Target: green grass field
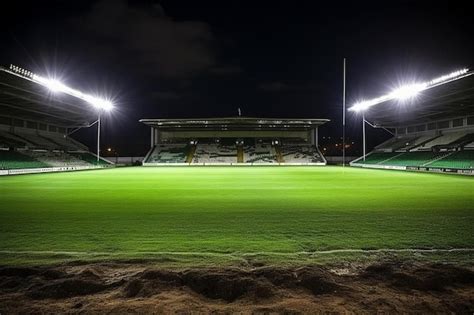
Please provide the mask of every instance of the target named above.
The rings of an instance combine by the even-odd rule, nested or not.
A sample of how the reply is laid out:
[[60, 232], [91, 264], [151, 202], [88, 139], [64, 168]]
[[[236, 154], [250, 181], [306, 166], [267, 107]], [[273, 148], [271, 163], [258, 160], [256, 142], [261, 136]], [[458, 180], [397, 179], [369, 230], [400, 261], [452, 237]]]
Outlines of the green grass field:
[[5, 177], [0, 177], [0, 264], [43, 263], [74, 259], [94, 259], [152, 257], [172, 260], [174, 256], [198, 257], [202, 260], [219, 261], [220, 254], [230, 254], [233, 258], [248, 255], [262, 255], [279, 262], [284, 263], [311, 252], [345, 249], [367, 249], [474, 248], [474, 177], [332, 167], [169, 167], [155, 168], [137, 167], [89, 171]]

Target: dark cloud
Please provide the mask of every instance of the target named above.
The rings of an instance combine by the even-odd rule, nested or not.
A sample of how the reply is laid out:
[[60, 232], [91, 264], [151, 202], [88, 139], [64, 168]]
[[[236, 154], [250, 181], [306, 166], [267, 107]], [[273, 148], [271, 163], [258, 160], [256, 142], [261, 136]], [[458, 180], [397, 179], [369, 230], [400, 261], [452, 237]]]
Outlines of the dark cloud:
[[301, 91], [310, 91], [317, 90], [317, 86], [316, 85], [311, 83], [312, 82], [296, 83], [290, 83], [282, 81], [271, 81], [273, 82], [268, 82], [262, 83], [258, 85], [258, 89], [269, 92], [278, 92]]
[[236, 75], [240, 74], [244, 72], [242, 68], [240, 66], [236, 65], [219, 65], [221, 66], [216, 66], [210, 69], [209, 71], [211, 74], [218, 75]]
[[154, 99], [161, 100], [176, 100], [181, 98], [181, 95], [176, 92], [172, 91], [156, 91], [151, 93], [151, 97]]
[[197, 21], [177, 21], [167, 16], [161, 6], [157, 4], [146, 6], [133, 6], [122, 0], [102, 0], [92, 6], [91, 10], [81, 18], [76, 18], [72, 21], [75, 26], [93, 37], [97, 47], [94, 51], [107, 55], [111, 58], [117, 58], [121, 65], [132, 66], [145, 73], [167, 78], [189, 78], [204, 72], [216, 65], [216, 58], [214, 50], [215, 40], [208, 24]]

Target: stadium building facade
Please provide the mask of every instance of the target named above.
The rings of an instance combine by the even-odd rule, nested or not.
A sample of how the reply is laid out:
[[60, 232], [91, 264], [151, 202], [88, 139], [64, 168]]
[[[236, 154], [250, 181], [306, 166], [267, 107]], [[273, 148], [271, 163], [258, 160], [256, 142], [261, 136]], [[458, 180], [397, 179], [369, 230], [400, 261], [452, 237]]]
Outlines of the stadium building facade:
[[175, 119], [143, 119], [139, 121], [151, 127], [151, 147], [143, 162], [144, 166], [175, 165], [325, 165], [326, 161], [318, 147], [318, 127], [330, 121], [326, 119], [294, 119], [239, 117], [228, 117], [226, 118]]
[[12, 66], [7, 69], [0, 66], [0, 175], [79, 170], [108, 166], [112, 163], [104, 159], [98, 159], [96, 155], [90, 152], [88, 147], [70, 137], [70, 133], [78, 129], [91, 126], [97, 119], [97, 111], [84, 101], [73, 96], [62, 93], [53, 93], [30, 79], [32, 76], [28, 71]]
[[385, 101], [366, 109], [364, 113], [365, 118], [373, 127], [385, 129], [393, 134], [392, 138], [379, 145], [366, 156], [351, 162], [352, 166], [375, 168], [457, 173], [474, 175], [474, 76], [472, 71], [468, 71], [460, 78], [420, 93], [415, 97], [410, 99]]

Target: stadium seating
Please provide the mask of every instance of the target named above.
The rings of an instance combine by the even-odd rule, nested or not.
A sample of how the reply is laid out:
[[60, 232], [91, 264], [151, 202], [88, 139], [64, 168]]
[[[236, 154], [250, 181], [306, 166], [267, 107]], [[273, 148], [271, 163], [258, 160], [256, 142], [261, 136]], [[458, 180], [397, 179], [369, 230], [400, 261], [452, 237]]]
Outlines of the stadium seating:
[[411, 143], [403, 148], [402, 151], [409, 151], [423, 145], [428, 142], [433, 140], [438, 137], [440, 136], [438, 135], [435, 136], [431, 135], [427, 135], [425, 136], [421, 136], [412, 141], [411, 142]]
[[185, 163], [186, 161], [187, 153], [188, 149], [186, 144], [162, 144], [156, 146], [150, 155], [148, 156], [147, 163]]
[[6, 150], [0, 150], [0, 169], [4, 170], [11, 169], [17, 169], [38, 168], [49, 167], [49, 165], [43, 162], [37, 160], [33, 157], [26, 155], [20, 153], [16, 151]]
[[396, 156], [401, 154], [402, 153], [394, 152], [374, 152], [367, 155], [365, 161], [361, 158], [358, 162], [360, 164], [378, 164], [382, 163], [382, 162], [393, 158]]
[[450, 168], [457, 169], [474, 169], [474, 150], [465, 150], [463, 151], [459, 151], [453, 152], [445, 157], [441, 159], [437, 160], [426, 165], [428, 167]]
[[89, 163], [81, 159], [69, 154], [59, 151], [25, 151], [24, 154], [28, 155], [38, 161], [42, 162], [47, 165], [51, 167], [61, 167], [82, 166], [89, 166], [95, 163]]
[[443, 145], [436, 146], [436, 148], [441, 149], [455, 149], [463, 147], [468, 144], [474, 141], [474, 133], [468, 133], [470, 134], [466, 134], [460, 138], [454, 141], [447, 144]]
[[97, 161], [97, 156], [92, 154], [88, 152], [69, 152], [68, 154], [87, 163], [89, 165], [98, 165], [103, 166], [110, 165], [110, 163], [102, 159], [102, 158]]
[[16, 135], [9, 132], [4, 131], [0, 131], [0, 139], [2, 139], [2, 142], [6, 144], [10, 147], [13, 148], [17, 148], [34, 147], [35, 145], [25, 140], [24, 138], [16, 136]]
[[397, 155], [392, 158], [388, 160], [383, 161], [379, 164], [383, 165], [402, 166], [423, 166], [431, 161], [435, 160], [447, 154], [446, 152], [442, 153], [436, 153], [429, 151], [421, 151], [419, 152], [408, 152]]
[[226, 145], [214, 143], [209, 144], [203, 143], [199, 143], [194, 154], [193, 163], [237, 163], [237, 149], [235, 145]]
[[58, 134], [59, 135], [40, 135], [40, 136], [48, 141], [52, 142], [55, 146], [56, 147], [63, 150], [68, 151], [87, 150], [87, 147], [86, 147], [80, 143], [70, 138], [67, 138], [62, 135]]
[[48, 132], [40, 133], [20, 131], [14, 133], [2, 130], [0, 133], [0, 147], [17, 148], [23, 148], [36, 149], [51, 150], [74, 151], [86, 151], [89, 149], [82, 144], [70, 138], [66, 138], [63, 134]]
[[313, 146], [305, 145], [284, 145], [280, 147], [281, 155], [284, 163], [323, 163], [324, 161], [317, 149]]
[[14, 137], [19, 138], [25, 142], [27, 143], [29, 148], [44, 149], [54, 150], [55, 149], [59, 149], [59, 146], [57, 145], [53, 142], [34, 133], [28, 133], [24, 132], [22, 133], [17, 133], [13, 134]]
[[61, 167], [87, 167], [97, 165], [105, 166], [111, 164], [103, 159], [100, 159], [98, 164], [95, 156], [87, 152], [71, 152], [40, 150], [23, 150], [19, 151], [7, 150], [0, 150], [0, 169], [19, 169], [38, 168]]
[[224, 138], [217, 141], [214, 139], [202, 139], [196, 142], [190, 140], [191, 144], [162, 144], [155, 146], [151, 152], [147, 156], [143, 164], [179, 163], [202, 164], [263, 164], [284, 163], [293, 164], [320, 163], [325, 163], [325, 160], [320, 153], [317, 148], [306, 143], [291, 143], [281, 146], [271, 144], [268, 142], [263, 142], [255, 143], [255, 139], [228, 139]]
[[269, 144], [265, 144], [257, 143], [255, 146], [247, 145], [244, 146], [244, 162], [247, 163], [277, 163], [277, 159], [275, 149]]
[[406, 150], [406, 148], [411, 147], [415, 144], [420, 137], [415, 136], [417, 137], [394, 137], [388, 140], [375, 148], [375, 151], [380, 152], [393, 152], [397, 150]]
[[7, 148], [22, 148], [26, 146], [25, 142], [21, 141], [21, 140], [9, 137], [4, 133], [0, 132], [0, 147]]
[[433, 147], [438, 146], [447, 145], [454, 142], [458, 140], [466, 135], [466, 131], [457, 131], [459, 132], [454, 132], [442, 134], [441, 136], [437, 137], [432, 140], [427, 142], [421, 146], [418, 147], [413, 150], [421, 150], [419, 151], [427, 150], [431, 150]]

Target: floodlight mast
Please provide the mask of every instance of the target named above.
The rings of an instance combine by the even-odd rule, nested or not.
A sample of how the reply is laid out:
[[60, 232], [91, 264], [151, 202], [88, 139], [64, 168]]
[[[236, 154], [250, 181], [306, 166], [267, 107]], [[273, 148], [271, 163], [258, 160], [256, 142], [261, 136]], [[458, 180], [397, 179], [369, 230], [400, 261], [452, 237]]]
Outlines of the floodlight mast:
[[346, 58], [344, 58], [343, 61], [343, 100], [342, 127], [342, 131], [343, 137], [342, 142], [343, 148], [342, 146], [343, 163], [343, 167], [345, 167], [345, 134], [346, 114]]
[[99, 109], [98, 113], [98, 117], [97, 134], [97, 165], [99, 165], [100, 159], [100, 138], [101, 120], [101, 116], [100, 109]]
[[366, 127], [365, 112], [362, 112], [362, 121], [363, 139], [363, 161], [367, 160], [366, 159]]

